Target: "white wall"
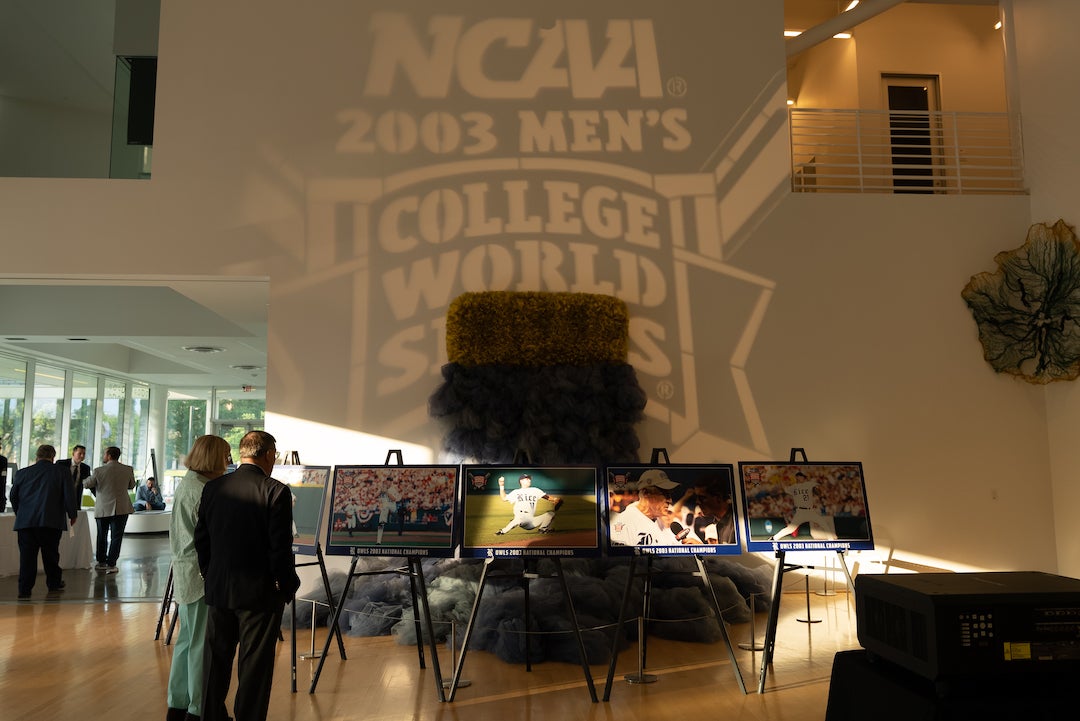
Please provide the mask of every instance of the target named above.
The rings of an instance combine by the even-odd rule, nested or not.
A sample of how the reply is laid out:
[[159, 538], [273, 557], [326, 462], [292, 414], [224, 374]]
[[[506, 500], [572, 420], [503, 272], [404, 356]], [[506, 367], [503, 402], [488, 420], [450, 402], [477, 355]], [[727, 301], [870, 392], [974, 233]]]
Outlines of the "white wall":
[[[1061, 218], [1074, 227], [1080, 224], [1077, 199], [1080, 188], [1076, 172], [1080, 164], [1080, 137], [1077, 133], [1075, 120], [1080, 112], [1080, 100], [1071, 89], [1069, 74], [1080, 62], [1080, 54], [1069, 32], [1080, 20], [1080, 4], [1066, 0], [1016, 0], [1014, 4], [1026, 167], [1030, 187], [1033, 222], [1053, 222]], [[1051, 384], [1045, 390], [1049, 427], [1050, 470], [1053, 484], [1055, 520], [1060, 573], [1080, 577], [1080, 547], [1073, 533], [1072, 511], [1080, 506], [1080, 445], [1077, 441], [1077, 429], [1080, 425], [1080, 387], [1074, 381]]]
[[[0, 180], [0, 238], [21, 248], [6, 272], [268, 276], [270, 280], [268, 410], [281, 446], [313, 429], [302, 456], [328, 462], [380, 462], [387, 447], [437, 447], [439, 432], [426, 418], [426, 398], [439, 383], [445, 303], [458, 292], [488, 287], [594, 290], [629, 298], [636, 325], [631, 355], [649, 399], [649, 419], [641, 428], [643, 449], [667, 447], [676, 462], [786, 458], [790, 446], [805, 447], [812, 460], [863, 460], [874, 524], [884, 544], [947, 564], [1001, 569], [1056, 568], [1043, 392], [993, 373], [982, 360], [974, 324], [958, 293], [972, 274], [992, 268], [993, 253], [1019, 244], [1030, 221], [1026, 198], [996, 198], [788, 195], [784, 141], [785, 63], [780, 2], [692, 1], [654, 21], [664, 95], [644, 98], [622, 87], [586, 101], [554, 88], [525, 99], [473, 97], [453, 85], [449, 98], [420, 98], [397, 74], [392, 94], [375, 97], [362, 92], [372, 43], [369, 2], [166, 0], [162, 5], [154, 178], [147, 183]], [[658, 199], [656, 243], [557, 231], [443, 237], [448, 222], [435, 218], [404, 229], [430, 239], [414, 248], [387, 247], [388, 231], [376, 222], [388, 204], [411, 196], [460, 193], [463, 185], [514, 178], [540, 183], [559, 181]], [[660, 142], [669, 136], [651, 125], [640, 150], [528, 153], [512, 131], [520, 110], [569, 110], [685, 110], [692, 143], [675, 151]], [[498, 126], [497, 145], [474, 166], [440, 164], [477, 159], [456, 154], [358, 152], [353, 135], [358, 110], [487, 115]], [[654, 2], [545, 5], [545, 18], [618, 17], [657, 17]], [[442, 14], [467, 8], [465, 25], [524, 6], [442, 3]], [[382, 7], [424, 14], [425, 3], [387, 3]], [[447, 281], [438, 272], [458, 262]]]
[[887, 105], [883, 97], [881, 74], [939, 75], [942, 111], [1005, 112], [1005, 100], [1003, 55], [1000, 34], [992, 28], [998, 18], [996, 6], [951, 6], [917, 3], [903, 3], [857, 26], [855, 37], [858, 49], [860, 107], [885, 109]]

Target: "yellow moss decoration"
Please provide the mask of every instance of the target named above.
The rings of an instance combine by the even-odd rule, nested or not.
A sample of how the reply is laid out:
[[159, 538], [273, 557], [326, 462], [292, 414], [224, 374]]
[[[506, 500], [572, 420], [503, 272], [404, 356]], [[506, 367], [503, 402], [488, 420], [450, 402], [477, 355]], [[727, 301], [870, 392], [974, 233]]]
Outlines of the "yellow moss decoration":
[[448, 361], [466, 366], [499, 364], [519, 366], [588, 365], [626, 362], [628, 350], [628, 310], [624, 302], [611, 296], [582, 293], [488, 291], [464, 294], [456, 298], [448, 308], [446, 330]]

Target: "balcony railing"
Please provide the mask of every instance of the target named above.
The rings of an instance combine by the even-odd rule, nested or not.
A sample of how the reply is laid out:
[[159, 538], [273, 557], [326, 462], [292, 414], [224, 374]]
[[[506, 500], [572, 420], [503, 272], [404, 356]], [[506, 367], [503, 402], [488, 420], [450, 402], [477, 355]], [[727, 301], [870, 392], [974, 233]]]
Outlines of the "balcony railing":
[[1025, 194], [1018, 117], [1000, 113], [800, 109], [790, 109], [793, 191], [798, 192], [864, 192], [958, 194]]

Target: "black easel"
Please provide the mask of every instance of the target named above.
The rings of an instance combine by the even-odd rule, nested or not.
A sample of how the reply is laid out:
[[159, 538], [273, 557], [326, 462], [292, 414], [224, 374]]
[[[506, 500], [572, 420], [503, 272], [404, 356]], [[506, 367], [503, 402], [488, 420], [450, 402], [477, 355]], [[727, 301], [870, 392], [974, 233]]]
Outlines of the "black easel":
[[[174, 583], [173, 578], [174, 572], [171, 564], [165, 588], [157, 621], [154, 640], [159, 640], [165, 615], [169, 613], [173, 598], [173, 587]], [[171, 638], [172, 632], [172, 628], [175, 624], [175, 612], [173, 612], [173, 618], [170, 626], [170, 630], [166, 642], [167, 646]]]
[[[653, 574], [652, 561], [653, 556], [646, 554], [645, 558], [646, 562], [646, 570], [640, 574], [634, 573], [639, 555], [631, 555], [626, 583], [613, 638], [603, 700], [609, 701], [612, 688], [617, 658], [618, 643], [625, 619], [625, 615], [634, 578], [640, 576], [644, 579], [642, 612], [647, 623], [650, 613], [651, 578]], [[694, 554], [697, 567], [695, 574], [701, 577], [707, 596], [710, 600], [720, 628], [738, 684], [744, 696], [747, 692], [743, 676], [726, 628], [718, 598], [710, 580], [701, 555]], [[649, 464], [657, 465], [670, 464], [670, 460], [666, 449], [654, 447]], [[646, 626], [639, 635], [638, 641], [641, 649], [639, 655], [641, 667], [645, 665], [648, 633]], [[663, 463], [659, 460], [663, 456]]]
[[[822, 567], [810, 565], [788, 563], [785, 559], [787, 553], [783, 550], [776, 550], [777, 561], [774, 573], [772, 592], [772, 600], [767, 623], [758, 684], [758, 694], [763, 693], [769, 666], [771, 666], [774, 654], [780, 603], [783, 587], [783, 576], [786, 571], [798, 569], [815, 570]], [[789, 463], [809, 463], [804, 448], [791, 448]], [[850, 588], [854, 587], [843, 549], [837, 549], [836, 552]], [[808, 617], [806, 622], [813, 622], [809, 616], [809, 591], [807, 586]], [[801, 462], [797, 459], [801, 455]]]
[[[503, 561], [510, 562], [509, 559], [486, 558], [484, 564], [478, 590], [468, 622], [460, 652], [449, 688], [449, 701], [453, 701], [460, 679], [474, 624], [487, 582], [491, 578], [517, 578], [525, 593], [525, 625], [527, 630], [530, 615], [529, 594], [529, 581], [543, 577], [537, 570], [537, 558], [524, 558], [522, 570], [500, 574], [488, 573], [494, 563]], [[559, 579], [578, 644], [581, 664], [591, 699], [595, 704], [598, 700], [595, 687], [587, 659], [587, 655], [576, 613], [562, 567], [560, 558], [555, 557], [550, 559], [556, 568], [554, 576]], [[525, 630], [526, 671], [531, 671], [529, 631]]]
[[[419, 556], [408, 556], [406, 567], [364, 572], [357, 572], [356, 567], [360, 556], [354, 553], [342, 595], [334, 607], [330, 623], [331, 628], [337, 630], [339, 643], [342, 643], [338, 624], [353, 581], [356, 577], [391, 574], [409, 575], [410, 587], [420, 669], [426, 668], [425, 657], [423, 648], [424, 630], [425, 627], [431, 648], [432, 664], [437, 692], [440, 702], [447, 701], [442, 678], [421, 559]], [[311, 694], [315, 692], [333, 635], [328, 636], [309, 690]], [[398, 465], [403, 465], [401, 449], [389, 450], [383, 465], [391, 466], [391, 458], [396, 457]]]
[[[315, 545], [315, 561], [296, 563], [294, 554], [294, 568], [300, 568], [318, 565], [319, 567], [328, 604], [332, 607], [335, 603], [323, 554], [320, 541], [316, 538]], [[291, 670], [291, 689], [293, 693], [297, 692], [297, 657], [296, 630], [296, 604], [297, 600], [294, 593], [290, 606], [291, 657], [292, 661]], [[339, 653], [342, 660], [346, 660], [347, 656], [340, 630], [335, 624], [329, 628], [330, 636], [336, 636], [338, 645]], [[293, 450], [287, 453], [283, 461], [284, 465], [302, 465], [297, 451]], [[315, 622], [315, 614], [313, 608], [311, 623], [311, 632], [314, 637], [316, 627]]]
[[[502, 559], [486, 558], [477, 593], [466, 629], [461, 649], [450, 684], [449, 700], [453, 701], [458, 685], [474, 623], [488, 578], [516, 578], [524, 591], [525, 649], [526, 671], [532, 671], [530, 633], [528, 629], [530, 614], [530, 581], [542, 577], [537, 570], [538, 558], [524, 558], [522, 571], [488, 575], [489, 571], [494, 562]], [[560, 558], [552, 558], [556, 569], [555, 576], [559, 579], [578, 644], [582, 667], [592, 701], [597, 702], [596, 690], [588, 664], [586, 651], [567, 582], [563, 573]], [[512, 464], [517, 465], [532, 465], [531, 459], [527, 451], [519, 448], [515, 452]]]
[[[319, 567], [328, 604], [333, 608], [336, 602], [333, 595], [320, 542], [316, 539], [315, 548], [316, 561], [293, 564], [298, 568], [317, 565]], [[292, 692], [297, 692], [297, 680], [296, 676], [297, 662], [296, 626], [296, 607], [297, 599], [295, 593], [291, 602], [290, 625], [291, 634], [292, 676]], [[336, 624], [329, 626], [330, 637], [336, 637], [341, 660], [347, 660], [347, 657], [340, 629]], [[314, 637], [316, 627], [314, 609], [312, 610], [311, 631]], [[329, 638], [328, 636], [327, 647], [322, 653], [326, 653], [329, 647]]]

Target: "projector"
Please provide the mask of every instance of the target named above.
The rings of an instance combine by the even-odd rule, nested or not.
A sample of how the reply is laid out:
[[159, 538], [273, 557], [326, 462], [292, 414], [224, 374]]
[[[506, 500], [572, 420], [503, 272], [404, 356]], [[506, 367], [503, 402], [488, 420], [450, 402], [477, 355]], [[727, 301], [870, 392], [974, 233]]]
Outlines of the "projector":
[[932, 681], [1041, 672], [1080, 672], [1080, 580], [1038, 572], [986, 572], [982, 573], [938, 573], [887, 575], [860, 574], [855, 581], [858, 641], [873, 656], [880, 657]]

